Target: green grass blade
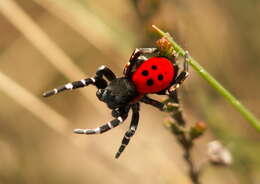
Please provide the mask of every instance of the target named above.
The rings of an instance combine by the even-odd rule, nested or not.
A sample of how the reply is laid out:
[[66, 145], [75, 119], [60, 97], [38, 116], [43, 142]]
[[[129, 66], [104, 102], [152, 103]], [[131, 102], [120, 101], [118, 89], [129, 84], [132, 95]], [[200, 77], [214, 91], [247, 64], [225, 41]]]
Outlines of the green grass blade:
[[[260, 132], [260, 122], [244, 105], [240, 103], [240, 101], [226, 89], [211, 75], [194, 59], [191, 56], [189, 59], [189, 63], [193, 68], [196, 72], [198, 72], [201, 77], [203, 78], [218, 92], [236, 109], [240, 112], [240, 113], [256, 130]], [[179, 46], [173, 39], [169, 34], [163, 31], [154, 25], [152, 27], [163, 37], [164, 37], [170, 42], [174, 49], [179, 55], [184, 56], [185, 52], [184, 49]]]

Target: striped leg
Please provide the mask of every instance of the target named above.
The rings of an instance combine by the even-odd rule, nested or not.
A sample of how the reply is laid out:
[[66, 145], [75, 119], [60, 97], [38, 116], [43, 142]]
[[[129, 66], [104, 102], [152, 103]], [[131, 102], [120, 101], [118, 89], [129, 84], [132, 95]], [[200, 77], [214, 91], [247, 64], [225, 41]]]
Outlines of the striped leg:
[[118, 151], [115, 156], [116, 159], [120, 157], [121, 154], [129, 143], [132, 136], [134, 135], [138, 125], [139, 119], [139, 108], [140, 104], [138, 103], [137, 103], [132, 106], [133, 113], [132, 114], [132, 118], [131, 122], [130, 127], [126, 133], [125, 134], [120, 147]]
[[136, 49], [135, 49], [131, 56], [129, 61], [126, 65], [124, 69], [124, 75], [128, 76], [130, 72], [132, 67], [131, 67], [134, 62], [135, 64], [138, 59], [144, 60], [148, 59], [145, 57], [141, 55], [146, 54], [154, 54], [159, 51], [157, 48], [138, 48]]
[[79, 81], [75, 81], [70, 83], [68, 83], [65, 85], [46, 92], [44, 93], [43, 94], [44, 97], [48, 97], [54, 95], [63, 91], [76, 89], [77, 88], [84, 87], [90, 84], [94, 84], [96, 81], [96, 79], [94, 78], [86, 78], [88, 79], [83, 79]]
[[114, 73], [107, 67], [104, 65], [103, 65], [100, 67], [99, 68], [96, 73], [96, 75], [98, 78], [102, 78], [104, 76], [110, 81], [114, 80], [115, 78], [116, 80], [116, 77]]
[[104, 125], [94, 129], [76, 129], [75, 128], [74, 133], [81, 134], [101, 134], [109, 130], [110, 130], [115, 127], [122, 123], [123, 123], [123, 122], [126, 118], [127, 117], [120, 116], [119, 117], [111, 121]]
[[135, 49], [130, 58], [130, 62], [135, 62], [138, 58], [140, 56], [143, 54], [151, 54], [155, 53], [159, 51], [157, 48], [139, 48]]
[[188, 76], [189, 75], [188, 68], [188, 61], [190, 56], [188, 52], [189, 51], [185, 51], [184, 59], [183, 70], [177, 77], [175, 81], [175, 84], [174, 85], [170, 87], [169, 92], [171, 92], [177, 89], [184, 81]]
[[103, 79], [103, 75], [104, 76], [110, 81], [115, 79], [116, 77], [114, 73], [107, 67], [103, 65], [96, 71], [96, 76], [91, 78], [83, 79], [79, 81], [75, 81], [67, 84], [63, 86], [59, 87], [47, 92], [43, 93], [43, 94], [44, 97], [48, 97], [54, 95], [63, 91], [76, 89], [79, 88], [84, 87], [91, 84], [95, 85], [98, 89], [102, 89], [106, 87], [107, 85], [107, 84], [106, 80]]

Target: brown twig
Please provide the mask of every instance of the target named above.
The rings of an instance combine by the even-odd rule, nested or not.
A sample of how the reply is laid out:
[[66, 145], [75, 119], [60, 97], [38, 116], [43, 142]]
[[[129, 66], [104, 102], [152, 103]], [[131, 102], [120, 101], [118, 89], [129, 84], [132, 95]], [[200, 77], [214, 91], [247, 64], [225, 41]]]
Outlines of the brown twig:
[[[193, 144], [194, 140], [198, 137], [202, 135], [205, 129], [204, 125], [200, 122], [197, 123], [188, 130], [186, 128], [187, 123], [186, 122], [183, 117], [182, 110], [180, 106], [173, 109], [170, 113], [171, 119], [166, 122], [167, 127], [169, 127], [184, 151], [184, 158], [188, 165], [189, 169], [189, 175], [191, 179], [194, 184], [200, 184], [199, 177], [200, 177], [200, 173], [198, 169], [195, 166], [194, 161], [193, 163], [191, 152], [192, 152]], [[177, 91], [176, 90], [174, 95], [170, 95], [168, 100], [167, 101], [177, 104], [179, 104], [179, 100], [177, 95]]]

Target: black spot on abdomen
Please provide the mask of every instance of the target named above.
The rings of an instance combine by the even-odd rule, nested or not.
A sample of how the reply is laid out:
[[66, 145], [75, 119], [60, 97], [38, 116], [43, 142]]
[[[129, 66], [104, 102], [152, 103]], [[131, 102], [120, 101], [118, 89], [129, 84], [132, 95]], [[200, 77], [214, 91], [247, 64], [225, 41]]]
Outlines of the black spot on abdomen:
[[148, 86], [152, 86], [154, 83], [153, 79], [148, 79], [146, 83], [147, 83]]
[[151, 67], [154, 71], [155, 69], [156, 71], [157, 67], [156, 65], [152, 65], [152, 67]]
[[158, 75], [158, 79], [159, 81], [163, 80], [164, 76], [161, 74]]
[[142, 73], [143, 76], [148, 76], [149, 74], [149, 72], [147, 70], [143, 70]]

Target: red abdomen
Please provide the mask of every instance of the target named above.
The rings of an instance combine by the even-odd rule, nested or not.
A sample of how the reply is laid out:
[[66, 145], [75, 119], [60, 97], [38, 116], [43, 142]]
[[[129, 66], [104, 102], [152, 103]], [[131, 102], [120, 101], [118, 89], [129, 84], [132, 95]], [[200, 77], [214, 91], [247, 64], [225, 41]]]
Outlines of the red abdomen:
[[142, 94], [159, 92], [169, 87], [173, 80], [175, 74], [174, 67], [171, 61], [166, 58], [162, 57], [152, 57], [140, 65], [137, 69], [133, 74], [132, 76], [132, 80], [134, 83], [136, 87], [138, 92]]

